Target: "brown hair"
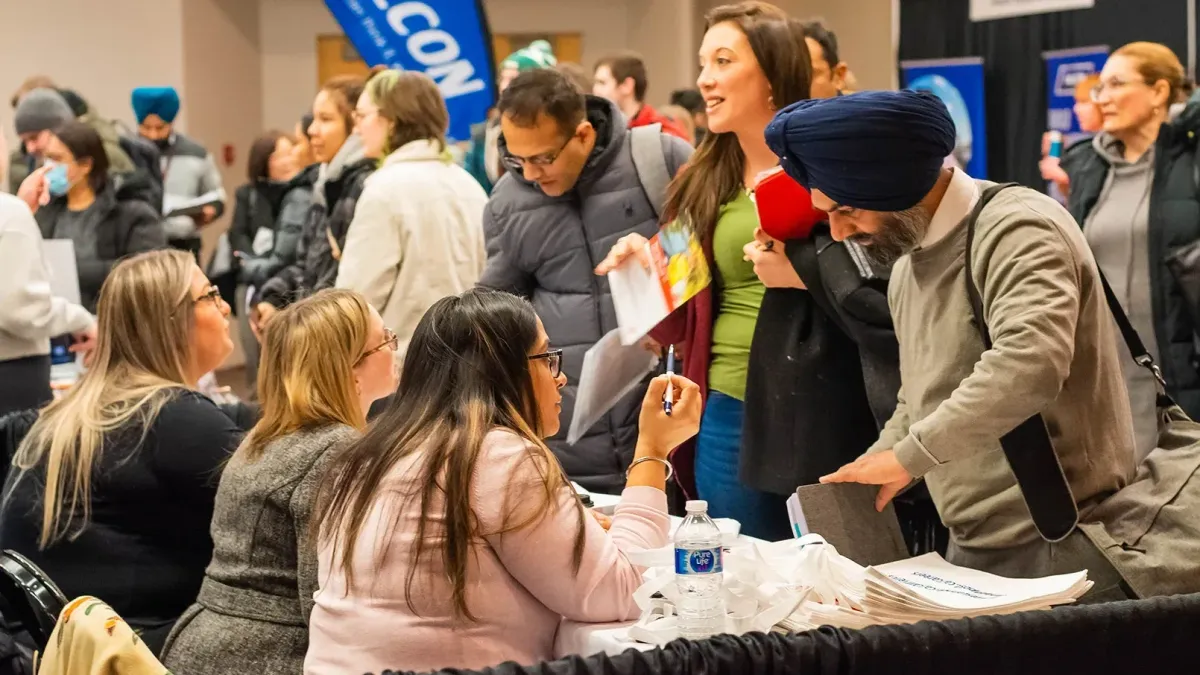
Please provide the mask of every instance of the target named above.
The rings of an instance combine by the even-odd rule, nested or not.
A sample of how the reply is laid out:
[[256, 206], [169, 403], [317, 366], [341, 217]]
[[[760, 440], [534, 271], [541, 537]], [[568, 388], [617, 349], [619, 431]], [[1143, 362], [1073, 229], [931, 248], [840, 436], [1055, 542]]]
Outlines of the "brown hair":
[[592, 93], [593, 78], [579, 63], [565, 62], [559, 62], [553, 67], [558, 71], [564, 75], [575, 85], [579, 92], [586, 95]]
[[595, 65], [593, 73], [601, 67], [607, 67], [615, 82], [620, 85], [627, 79], [633, 78], [634, 83], [634, 97], [639, 102], [644, 101], [648, 86], [648, 80], [645, 66], [641, 56], [635, 52], [625, 51], [603, 57]]
[[343, 117], [347, 136], [354, 132], [355, 122], [354, 115], [357, 103], [365, 88], [368, 79], [359, 76], [349, 75], [340, 75], [330, 79], [321, 87], [321, 91], [326, 93], [333, 97], [340, 113]]
[[391, 129], [384, 151], [385, 155], [411, 142], [421, 140], [434, 140], [442, 151], [446, 146], [446, 134], [449, 124], [449, 114], [444, 100], [436, 84], [425, 74], [413, 71], [387, 70], [371, 78], [366, 87], [366, 92], [371, 100], [379, 109], [380, 115], [390, 123]]
[[268, 130], [260, 136], [252, 143], [249, 153], [247, 167], [248, 180], [252, 183], [269, 178], [269, 171], [270, 159], [276, 150], [279, 139], [284, 138], [292, 139], [290, 135], [277, 130]]
[[302, 429], [337, 423], [362, 429], [366, 417], [355, 389], [353, 368], [355, 363], [366, 348], [371, 319], [369, 306], [363, 297], [349, 290], [325, 289], [284, 309], [271, 320], [263, 337], [261, 362], [258, 374], [258, 389], [262, 410], [261, 417], [234, 455], [234, 460], [249, 463], [257, 461], [272, 441]]
[[43, 88], [48, 89], [57, 90], [57, 86], [49, 76], [43, 75], [37, 75], [27, 78], [13, 94], [10, 101], [12, 108], [16, 108], [23, 97], [30, 92], [34, 90]]
[[[768, 79], [774, 104], [780, 109], [809, 97], [812, 70], [803, 25], [772, 4], [757, 0], [716, 7], [706, 15], [706, 31], [721, 23], [733, 23], [745, 34], [762, 71]], [[735, 133], [714, 133], [709, 131], [686, 166], [669, 185], [664, 220], [686, 218], [704, 242], [710, 239], [723, 204], [733, 199], [743, 186], [745, 157]]]
[[1169, 48], [1161, 44], [1149, 42], [1134, 42], [1124, 46], [1114, 52], [1112, 56], [1121, 56], [1133, 59], [1137, 62], [1137, 70], [1147, 84], [1152, 86], [1164, 80], [1170, 88], [1167, 105], [1182, 102], [1189, 96], [1194, 86], [1187, 78], [1185, 70], [1175, 53]]

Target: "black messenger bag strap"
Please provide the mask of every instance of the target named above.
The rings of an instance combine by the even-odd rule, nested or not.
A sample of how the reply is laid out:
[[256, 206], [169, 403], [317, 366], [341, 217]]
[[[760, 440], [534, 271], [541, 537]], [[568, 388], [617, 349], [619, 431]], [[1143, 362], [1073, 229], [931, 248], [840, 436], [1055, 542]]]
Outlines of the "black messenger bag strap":
[[[1054, 542], [1067, 537], [1076, 527], [1079, 516], [1078, 509], [1063, 470], [1055, 452], [1045, 421], [1040, 414], [1035, 414], [999, 439], [1003, 451], [1020, 488], [1036, 528], [1044, 539]], [[986, 322], [982, 298], [974, 280], [971, 267], [972, 249], [976, 223], [987, 203], [1000, 192], [1017, 184], [1011, 183], [996, 185], [984, 191], [968, 219], [965, 261], [965, 280], [975, 323], [986, 349], [991, 349], [992, 342]]]

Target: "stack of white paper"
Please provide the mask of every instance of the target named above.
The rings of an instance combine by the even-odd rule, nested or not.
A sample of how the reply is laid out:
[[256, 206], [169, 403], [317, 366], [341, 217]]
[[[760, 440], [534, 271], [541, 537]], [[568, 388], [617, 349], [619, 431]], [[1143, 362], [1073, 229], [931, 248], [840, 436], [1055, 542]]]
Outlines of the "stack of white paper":
[[1086, 571], [1035, 579], [1011, 579], [953, 565], [934, 553], [874, 567], [858, 568], [850, 561], [825, 547], [819, 557], [829, 558], [822, 565], [821, 579], [817, 580], [817, 591], [791, 616], [778, 624], [780, 629], [797, 631], [827, 625], [858, 629], [871, 625], [912, 623], [924, 620], [943, 620], [1045, 609], [1074, 602], [1092, 587]]

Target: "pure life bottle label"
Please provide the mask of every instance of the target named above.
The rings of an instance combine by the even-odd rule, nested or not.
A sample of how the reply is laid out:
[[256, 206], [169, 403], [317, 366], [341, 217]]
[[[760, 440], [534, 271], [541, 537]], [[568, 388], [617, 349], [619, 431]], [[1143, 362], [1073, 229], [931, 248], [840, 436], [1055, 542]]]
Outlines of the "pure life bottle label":
[[677, 575], [703, 575], [719, 573], [723, 573], [723, 548], [690, 550], [678, 548], [675, 549], [675, 569]]

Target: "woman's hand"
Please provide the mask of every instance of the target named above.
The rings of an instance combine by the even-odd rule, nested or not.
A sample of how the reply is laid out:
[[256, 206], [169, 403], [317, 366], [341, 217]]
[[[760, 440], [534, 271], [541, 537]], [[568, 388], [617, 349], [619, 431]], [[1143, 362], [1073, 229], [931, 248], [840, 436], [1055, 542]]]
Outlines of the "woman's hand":
[[631, 257], [636, 255], [644, 267], [649, 268], [651, 263], [646, 247], [648, 240], [639, 234], [634, 233], [625, 236], [618, 240], [606, 257], [595, 269], [596, 274], [602, 276], [607, 274]]
[[1061, 168], [1060, 158], [1050, 157], [1042, 157], [1039, 163], [1039, 168], [1043, 179], [1055, 183], [1063, 194], [1067, 194], [1069, 189], [1070, 179], [1068, 174]]
[[262, 334], [270, 320], [278, 311], [274, 306], [266, 302], [260, 302], [252, 310], [250, 318], [250, 325], [253, 333], [260, 344], [262, 340]]
[[612, 523], [612, 518], [609, 516], [594, 509], [589, 509], [591, 514], [604, 530], [610, 530]]
[[[639, 420], [639, 433], [635, 457], [645, 456], [665, 459], [672, 450], [687, 441], [698, 433], [703, 404], [698, 386], [693, 382], [679, 375], [661, 375], [652, 380], [643, 400]], [[670, 415], [665, 414], [663, 402], [668, 388], [668, 379], [672, 386], [672, 411]]]
[[754, 264], [754, 271], [764, 285], [770, 288], [784, 288], [807, 289], [805, 285], [786, 254], [784, 243], [769, 236], [760, 228], [756, 228], [755, 239], [743, 247], [744, 259]]
[[43, 166], [30, 174], [19, 186], [17, 196], [25, 202], [32, 212], [36, 213], [40, 206], [45, 205], [49, 200], [49, 193], [46, 185], [45, 174], [49, 169]]

